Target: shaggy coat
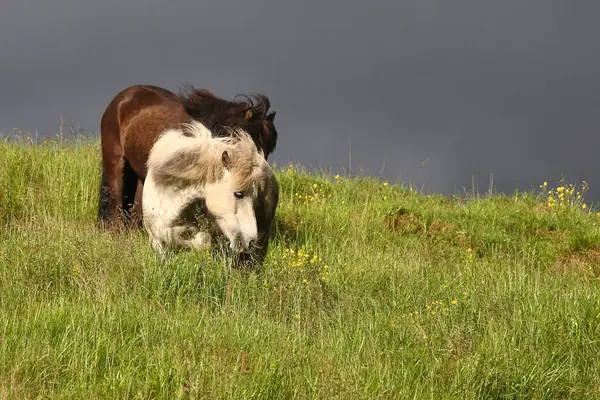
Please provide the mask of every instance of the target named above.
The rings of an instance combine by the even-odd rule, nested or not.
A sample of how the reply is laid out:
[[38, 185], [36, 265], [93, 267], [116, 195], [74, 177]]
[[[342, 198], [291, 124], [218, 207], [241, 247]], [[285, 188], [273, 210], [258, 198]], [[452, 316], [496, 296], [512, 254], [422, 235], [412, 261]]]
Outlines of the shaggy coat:
[[278, 186], [272, 170], [251, 139], [243, 130], [232, 130], [226, 135], [220, 137], [198, 122], [193, 122], [178, 129], [167, 130], [156, 142], [149, 155], [143, 202], [143, 224], [149, 235], [152, 248], [163, 260], [167, 250], [184, 247], [200, 250], [210, 247], [215, 236], [224, 235], [229, 241], [231, 249], [242, 253], [244, 258], [253, 257], [262, 263], [267, 249], [270, 227], [278, 201]]
[[266, 159], [275, 149], [278, 135], [274, 124], [275, 112], [269, 112], [270, 104], [268, 97], [264, 95], [244, 96], [245, 100], [229, 101], [216, 96], [207, 90], [194, 88], [190, 86], [185, 87], [179, 95], [159, 87], [147, 85], [131, 86], [117, 94], [110, 103], [104, 113], [101, 120], [102, 172], [98, 214], [98, 219], [102, 226], [110, 230], [119, 230], [126, 226], [127, 219], [134, 225], [140, 225], [139, 214], [142, 197], [143, 185], [146, 178], [148, 157], [151, 149], [160, 134], [169, 129], [178, 129], [181, 125], [195, 120], [201, 122], [216, 136], [226, 136], [234, 129], [241, 129], [251, 136], [254, 142]]

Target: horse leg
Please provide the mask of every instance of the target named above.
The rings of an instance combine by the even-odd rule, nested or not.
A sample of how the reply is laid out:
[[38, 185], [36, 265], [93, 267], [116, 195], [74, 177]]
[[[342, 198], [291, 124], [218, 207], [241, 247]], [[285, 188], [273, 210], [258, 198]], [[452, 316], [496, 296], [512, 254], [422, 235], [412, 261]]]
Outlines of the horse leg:
[[99, 193], [98, 214], [98, 222], [104, 222], [108, 219], [108, 215], [109, 195], [110, 191], [108, 181], [108, 176], [106, 168], [102, 167], [102, 171], [100, 189]]
[[128, 223], [128, 227], [133, 227], [135, 218], [132, 214], [134, 205], [134, 197], [136, 196], [136, 192], [138, 181], [138, 177], [125, 158], [123, 168], [123, 175], [122, 182], [123, 180], [122, 193], [122, 202], [121, 206], [123, 211], [124, 218]]
[[164, 263], [166, 259], [167, 253], [167, 249], [163, 242], [157, 238], [152, 237], [150, 240], [150, 245], [154, 255], [156, 258], [160, 263]]
[[106, 156], [103, 158], [103, 162], [108, 184], [108, 198], [106, 210], [106, 229], [110, 231], [120, 231], [123, 227], [122, 205], [123, 201], [123, 172], [125, 161], [123, 157], [119, 154], [118, 156]]
[[143, 183], [141, 179], [138, 179], [137, 186], [135, 193], [134, 202], [132, 209], [131, 218], [131, 226], [138, 229], [142, 228], [143, 224], [143, 210], [142, 206], [143, 190]]

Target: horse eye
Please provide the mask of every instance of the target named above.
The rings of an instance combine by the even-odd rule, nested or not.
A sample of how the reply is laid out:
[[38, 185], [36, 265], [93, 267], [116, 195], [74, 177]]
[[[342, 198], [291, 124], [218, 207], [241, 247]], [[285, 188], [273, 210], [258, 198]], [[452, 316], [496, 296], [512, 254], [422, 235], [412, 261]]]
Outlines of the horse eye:
[[241, 192], [235, 192], [234, 195], [236, 198], [237, 199], [242, 199], [244, 196], [245, 195]]

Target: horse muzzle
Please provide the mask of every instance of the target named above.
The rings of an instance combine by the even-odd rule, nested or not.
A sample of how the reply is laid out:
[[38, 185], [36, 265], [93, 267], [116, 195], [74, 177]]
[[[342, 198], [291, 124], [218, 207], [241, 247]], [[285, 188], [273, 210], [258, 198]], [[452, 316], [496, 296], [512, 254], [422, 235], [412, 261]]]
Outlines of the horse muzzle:
[[237, 250], [239, 254], [249, 254], [253, 252], [253, 251], [256, 247], [256, 241], [254, 240], [250, 240], [250, 241], [247, 245], [243, 245], [239, 246]]
[[239, 254], [246, 253], [251, 253], [257, 246], [256, 240], [252, 239], [246, 243], [243, 239], [241, 235], [231, 241], [230, 249]]

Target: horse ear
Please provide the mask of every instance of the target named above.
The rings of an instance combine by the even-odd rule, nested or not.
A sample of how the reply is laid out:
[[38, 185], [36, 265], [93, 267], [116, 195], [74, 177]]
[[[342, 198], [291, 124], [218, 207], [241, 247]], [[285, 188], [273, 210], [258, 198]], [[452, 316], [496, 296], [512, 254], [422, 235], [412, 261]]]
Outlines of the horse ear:
[[274, 111], [266, 115], [266, 119], [272, 122], [273, 122], [276, 114], [276, 112]]
[[227, 151], [224, 151], [222, 154], [222, 160], [224, 167], [228, 169], [229, 168], [231, 164], [231, 160], [229, 155]]

